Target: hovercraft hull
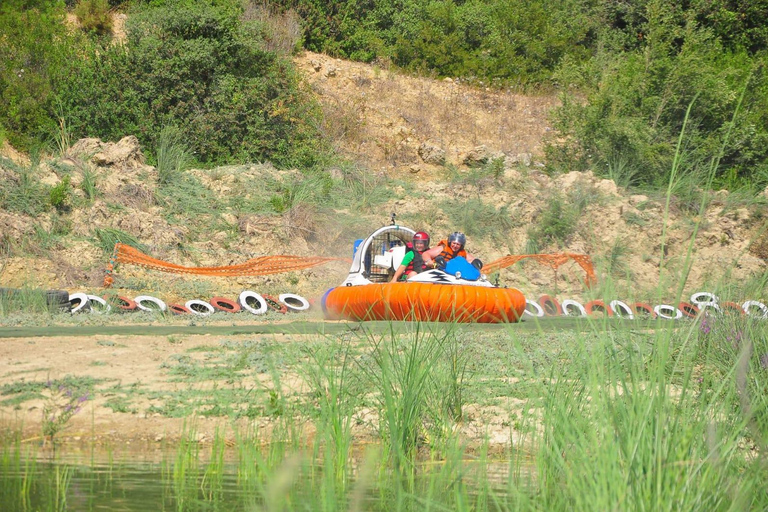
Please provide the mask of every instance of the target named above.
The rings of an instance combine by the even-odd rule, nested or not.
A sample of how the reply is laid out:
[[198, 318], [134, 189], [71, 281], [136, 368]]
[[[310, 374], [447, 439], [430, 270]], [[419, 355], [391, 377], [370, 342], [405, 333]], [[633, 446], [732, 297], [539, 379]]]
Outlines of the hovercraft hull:
[[462, 285], [446, 285], [426, 283], [395, 283], [344, 286], [330, 289], [323, 298], [323, 308], [328, 319], [344, 319], [356, 321], [385, 320], [497, 323], [517, 322], [521, 318], [526, 305], [524, 295], [516, 289]]

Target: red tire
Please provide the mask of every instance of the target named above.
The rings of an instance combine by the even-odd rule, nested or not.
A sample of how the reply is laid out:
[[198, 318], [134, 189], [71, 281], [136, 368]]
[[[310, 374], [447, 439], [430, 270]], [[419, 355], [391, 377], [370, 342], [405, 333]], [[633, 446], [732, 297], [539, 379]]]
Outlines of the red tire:
[[269, 295], [263, 294], [261, 295], [265, 300], [268, 306], [269, 310], [279, 313], [283, 314], [287, 313], [288, 309], [286, 305], [281, 303], [275, 298]]
[[122, 296], [118, 296], [113, 299], [115, 302], [115, 306], [119, 309], [125, 311], [132, 311], [137, 309], [137, 304], [132, 300], [126, 297]]
[[178, 315], [189, 314], [191, 313], [189, 309], [182, 305], [178, 304], [169, 304], [168, 303], [167, 308], [173, 315]]
[[545, 294], [539, 297], [538, 302], [543, 309], [546, 316], [562, 316], [563, 312], [561, 305], [555, 298]]
[[588, 315], [593, 315], [596, 311], [601, 312], [605, 314], [609, 317], [612, 317], [614, 315], [612, 310], [601, 300], [594, 300], [589, 302], [585, 305], [585, 309]]
[[234, 301], [228, 299], [223, 297], [212, 297], [209, 302], [216, 310], [225, 312], [236, 313], [241, 311], [241, 306]]
[[647, 315], [652, 318], [656, 318], [657, 316], [652, 306], [646, 303], [638, 302], [634, 302], [631, 307], [636, 314], [641, 315]]
[[723, 302], [719, 304], [721, 309], [723, 313], [730, 313], [737, 312], [741, 316], [745, 316], [746, 313], [740, 304], [733, 302]]
[[677, 307], [682, 312], [684, 316], [691, 318], [696, 318], [699, 312], [699, 308], [696, 305], [685, 302], [680, 302]]

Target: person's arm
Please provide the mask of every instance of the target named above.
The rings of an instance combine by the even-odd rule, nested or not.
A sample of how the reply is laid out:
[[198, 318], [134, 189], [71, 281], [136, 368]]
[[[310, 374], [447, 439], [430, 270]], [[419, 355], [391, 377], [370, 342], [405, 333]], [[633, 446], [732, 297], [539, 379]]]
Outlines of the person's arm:
[[434, 268], [433, 263], [434, 258], [444, 251], [442, 246], [438, 245], [423, 252], [422, 257], [426, 268]]
[[389, 282], [393, 283], [398, 281], [405, 271], [409, 264], [413, 261], [414, 255], [413, 251], [408, 251], [405, 255], [402, 260], [400, 265], [396, 271], [391, 281]]
[[398, 281], [405, 271], [406, 267], [406, 265], [400, 265], [396, 271], [393, 277], [390, 282], [393, 283], [399, 282]]
[[468, 253], [466, 258], [469, 263], [479, 270], [482, 270], [484, 264], [483, 264], [481, 260]]

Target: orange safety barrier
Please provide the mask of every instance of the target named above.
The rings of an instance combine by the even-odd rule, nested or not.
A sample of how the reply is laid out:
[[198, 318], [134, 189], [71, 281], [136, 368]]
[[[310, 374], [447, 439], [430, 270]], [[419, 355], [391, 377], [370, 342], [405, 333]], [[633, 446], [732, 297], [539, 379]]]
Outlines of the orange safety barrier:
[[567, 253], [560, 253], [558, 254], [539, 254], [517, 255], [509, 255], [496, 260], [485, 265], [482, 270], [488, 274], [497, 270], [508, 267], [524, 259], [532, 259], [540, 263], [546, 264], [556, 271], [562, 265], [570, 261], [575, 261], [586, 273], [586, 283], [588, 287], [596, 284], [597, 280], [590, 256], [581, 254]]
[[115, 280], [111, 274], [116, 263], [135, 265], [154, 270], [171, 273], [217, 276], [259, 276], [307, 269], [333, 261], [351, 261], [347, 258], [321, 257], [303, 257], [286, 255], [264, 256], [251, 259], [242, 264], [226, 266], [206, 267], [187, 267], [163, 261], [149, 256], [129, 245], [117, 243], [107, 268], [107, 274], [104, 279], [104, 287], [110, 287]]

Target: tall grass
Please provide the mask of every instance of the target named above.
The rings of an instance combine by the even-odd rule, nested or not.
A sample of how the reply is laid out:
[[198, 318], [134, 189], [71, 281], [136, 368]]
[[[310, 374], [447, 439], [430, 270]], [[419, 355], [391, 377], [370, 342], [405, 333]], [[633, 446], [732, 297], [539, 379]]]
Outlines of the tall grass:
[[[594, 344], [583, 337], [570, 355], [570, 364], [552, 373], [550, 390], [543, 414], [543, 432], [536, 462], [542, 489], [542, 506], [552, 510], [683, 510], [750, 509], [765, 498], [758, 489], [764, 474], [762, 463], [746, 457], [741, 444], [750, 420], [749, 415], [735, 413], [733, 406], [739, 402], [734, 383], [739, 380], [739, 361], [731, 358], [719, 371], [726, 371], [708, 393], [706, 384], [716, 368], [708, 367], [703, 373], [697, 364], [710, 358], [715, 345], [698, 339], [696, 323], [682, 329], [659, 329], [649, 346], [639, 347], [621, 342], [626, 330], [607, 333]], [[750, 402], [760, 398], [752, 395]]]
[[143, 252], [148, 252], [149, 248], [140, 242], [135, 236], [116, 228], [96, 228], [94, 231], [94, 244], [106, 254], [112, 254], [115, 244], [119, 242], [133, 247]]
[[322, 450], [326, 474], [331, 478], [337, 492], [327, 499], [333, 498], [334, 503], [340, 492], [344, 490], [349, 483], [350, 455], [352, 444], [352, 424], [355, 407], [358, 403], [358, 397], [354, 396], [350, 387], [351, 369], [352, 361], [351, 346], [349, 342], [343, 342], [338, 345], [334, 344], [311, 352], [309, 362], [304, 369], [308, 381], [319, 405], [318, 427], [319, 439], [323, 443]]
[[[204, 449], [192, 418], [183, 431], [182, 440], [163, 465], [164, 505], [180, 510], [210, 509], [329, 510], [766, 510], [768, 500], [764, 488], [766, 462], [768, 365], [768, 324], [744, 318], [718, 317], [714, 323], [649, 323], [643, 331], [628, 323], [616, 324], [601, 321], [567, 337], [543, 333], [522, 338], [514, 325], [499, 334], [511, 341], [503, 346], [515, 352], [515, 364], [506, 364], [494, 374], [498, 379], [518, 376], [515, 393], [522, 401], [522, 415], [509, 426], [513, 441], [506, 446], [500, 465], [490, 453], [490, 438], [470, 449], [465, 445], [461, 428], [444, 429], [446, 441], [423, 450], [446, 402], [440, 375], [474, 388], [477, 393], [492, 393], [493, 381], [470, 372], [448, 374], [444, 363], [461, 359], [462, 352], [481, 353], [486, 339], [451, 338], [459, 327], [437, 328], [427, 324], [374, 336], [365, 330], [307, 344], [301, 372], [309, 385], [289, 402], [309, 396], [316, 436], [307, 438], [298, 426], [307, 419], [297, 404], [264, 428], [264, 419], [234, 428], [234, 443], [227, 443], [220, 429]], [[5, 503], [24, 503], [26, 488], [34, 487], [31, 500], [47, 495], [46, 503], [66, 503], [73, 485], [66, 467], [45, 477], [25, 478], [24, 464], [32, 464], [18, 443], [4, 443], [0, 453], [0, 485]], [[379, 412], [380, 445], [356, 446], [355, 411], [372, 406]]]
[[156, 147], [157, 166], [158, 178], [160, 185], [170, 185], [178, 181], [182, 174], [192, 162], [192, 158], [185, 148], [181, 132], [178, 128], [169, 125], [162, 128], [158, 136]]
[[380, 423], [379, 427], [383, 440], [387, 445], [396, 473], [413, 477], [413, 466], [429, 405], [431, 372], [437, 363], [440, 353], [440, 339], [431, 335], [419, 325], [412, 333], [410, 339], [402, 340], [392, 332], [380, 338], [372, 340], [371, 358], [374, 365], [363, 367], [379, 391], [378, 399], [380, 414]]
[[20, 313], [49, 316], [54, 312], [58, 311], [60, 307], [60, 301], [46, 290], [28, 287], [24, 287], [17, 289], [0, 288], [0, 316], [6, 316], [12, 313]]

